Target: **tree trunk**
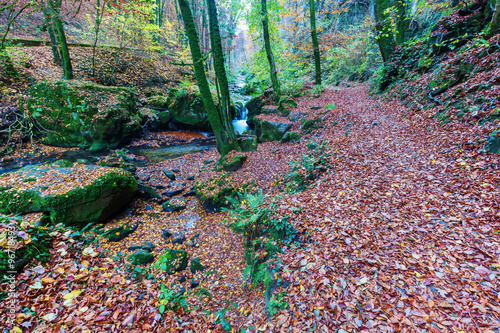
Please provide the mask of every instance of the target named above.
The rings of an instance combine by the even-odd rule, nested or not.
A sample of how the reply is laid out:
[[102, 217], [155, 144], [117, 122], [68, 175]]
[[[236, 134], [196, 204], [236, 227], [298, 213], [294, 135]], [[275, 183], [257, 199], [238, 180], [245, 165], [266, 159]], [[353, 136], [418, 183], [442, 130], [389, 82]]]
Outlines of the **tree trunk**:
[[44, 17], [44, 25], [47, 27], [47, 31], [49, 35], [51, 46], [51, 50], [53, 55], [54, 61], [56, 65], [62, 66], [62, 62], [60, 53], [58, 48], [58, 44], [54, 30], [54, 26], [52, 18], [51, 11], [47, 4], [42, 0], [41, 5]]
[[408, 21], [406, 18], [406, 5], [404, 0], [398, 0], [397, 3], [397, 14], [396, 35], [396, 39], [395, 41], [396, 45], [400, 45], [404, 43], [405, 41], [405, 34], [407, 30], [408, 25]]
[[375, 6], [374, 11], [375, 15], [376, 27], [378, 34], [377, 38], [382, 58], [384, 62], [388, 61], [394, 49], [395, 43], [394, 38], [389, 22], [389, 14], [383, 12], [389, 7], [389, 0], [375, 0]]
[[203, 62], [203, 58], [200, 47], [194, 20], [189, 4], [188, 0], [178, 0], [180, 12], [181, 12], [184, 23], [185, 31], [188, 38], [190, 48], [192, 57], [196, 80], [198, 85], [211, 127], [216, 139], [217, 149], [222, 156], [234, 149], [238, 149], [238, 143], [230, 140], [231, 136], [223, 125], [222, 117], [213, 100], [205, 72]]
[[277, 100], [279, 100], [281, 94], [280, 89], [280, 84], [278, 80], [276, 66], [270, 43], [269, 26], [269, 21], [267, 7], [267, 0], [261, 0], [261, 12], [263, 29], [264, 45], [268, 60], [270, 68], [270, 75], [274, 93]]
[[[101, 0], [97, 0], [96, 3], [95, 30], [94, 28], [95, 35], [94, 42], [92, 48], [92, 76], [95, 77], [96, 75], [96, 66], [95, 62], [96, 58], [96, 50], [98, 39], [100, 29], [100, 25], [102, 20], [102, 16], [104, 12], [104, 6], [101, 7]], [[103, 5], [105, 4], [103, 1]]]
[[316, 28], [315, 9], [314, 0], [309, 0], [310, 16], [311, 34], [314, 54], [315, 68], [315, 85], [321, 85], [321, 70], [320, 55], [317, 35]]
[[228, 80], [226, 74], [224, 56], [221, 40], [217, 12], [217, 8], [214, 0], [207, 0], [207, 5], [209, 17], [210, 36], [216, 79], [218, 83], [221, 95], [220, 106], [221, 118], [224, 129], [228, 135], [228, 139], [230, 143], [236, 142], [235, 147], [239, 148], [235, 132], [232, 123], [232, 118], [230, 109], [231, 103]]
[[51, 13], [53, 24], [54, 22], [55, 31], [57, 34], [60, 50], [60, 54], [62, 55], [63, 65], [63, 71], [65, 79], [73, 79], [73, 74], [71, 60], [68, 46], [63, 25], [61, 18], [60, 19], [61, 0], [49, 0], [49, 5], [51, 9]]
[[487, 29], [485, 37], [488, 39], [498, 33], [500, 26], [500, 0], [496, 0], [496, 3], [493, 15], [490, 23]]

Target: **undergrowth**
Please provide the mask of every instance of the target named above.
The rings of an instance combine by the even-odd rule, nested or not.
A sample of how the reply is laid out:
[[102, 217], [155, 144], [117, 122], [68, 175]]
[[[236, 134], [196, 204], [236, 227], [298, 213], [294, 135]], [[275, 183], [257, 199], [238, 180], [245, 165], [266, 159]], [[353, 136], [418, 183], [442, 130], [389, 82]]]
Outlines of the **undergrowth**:
[[307, 147], [310, 152], [303, 156], [302, 160], [300, 161], [291, 162], [291, 168], [289, 173], [284, 178], [279, 187], [284, 191], [291, 194], [301, 192], [305, 190], [317, 179], [325, 172], [332, 167], [329, 163], [331, 154], [326, 152], [327, 144], [324, 140], [318, 142], [312, 138], [308, 143]]

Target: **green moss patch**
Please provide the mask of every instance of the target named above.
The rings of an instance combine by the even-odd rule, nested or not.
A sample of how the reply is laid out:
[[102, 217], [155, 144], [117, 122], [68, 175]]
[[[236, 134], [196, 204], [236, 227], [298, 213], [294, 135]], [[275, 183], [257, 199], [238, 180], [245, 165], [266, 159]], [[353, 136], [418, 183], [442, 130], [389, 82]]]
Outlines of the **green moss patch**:
[[[20, 214], [40, 211], [50, 213], [50, 217], [53, 223], [78, 224], [86, 224], [90, 222], [98, 222], [105, 219], [122, 207], [132, 198], [137, 190], [137, 182], [129, 173], [121, 169], [103, 168], [92, 166], [79, 165], [73, 168], [56, 168], [49, 166], [30, 166], [8, 174], [0, 179], [0, 187], [9, 188], [0, 193], [0, 213], [9, 214]], [[35, 178], [35, 181], [23, 182], [25, 178]]]
[[137, 111], [137, 102], [135, 94], [131, 89], [103, 86], [88, 82], [74, 80], [70, 81], [61, 80], [54, 82], [40, 82], [30, 88], [28, 100], [19, 107], [26, 106], [26, 110], [36, 119], [43, 129], [42, 138], [44, 143], [51, 145], [59, 146], [89, 148], [93, 150], [101, 150], [115, 148], [121, 143], [139, 134], [141, 121]]

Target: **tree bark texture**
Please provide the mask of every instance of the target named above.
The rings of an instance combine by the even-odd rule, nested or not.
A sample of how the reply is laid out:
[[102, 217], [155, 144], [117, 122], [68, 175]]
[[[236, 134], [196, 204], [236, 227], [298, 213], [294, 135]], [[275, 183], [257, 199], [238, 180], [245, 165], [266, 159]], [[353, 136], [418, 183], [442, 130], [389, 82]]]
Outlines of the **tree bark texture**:
[[[207, 0], [210, 34], [210, 38], [214, 63], [214, 68], [220, 92], [220, 106], [221, 118], [223, 126], [228, 135], [229, 143], [236, 148], [238, 149], [237, 140], [232, 123], [232, 119], [230, 109], [231, 104], [228, 80], [226, 74], [224, 56], [221, 39], [217, 13], [217, 8], [214, 0]], [[236, 145], [231, 144], [236, 142]]]

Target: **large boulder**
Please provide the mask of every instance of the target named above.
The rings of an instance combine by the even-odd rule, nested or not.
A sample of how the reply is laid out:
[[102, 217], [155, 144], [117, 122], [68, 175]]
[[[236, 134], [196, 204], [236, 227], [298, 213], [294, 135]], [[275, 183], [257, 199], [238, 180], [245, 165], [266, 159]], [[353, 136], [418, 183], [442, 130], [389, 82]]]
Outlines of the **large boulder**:
[[0, 213], [7, 214], [21, 214], [33, 212], [46, 212], [50, 214], [50, 218], [53, 223], [61, 222], [67, 225], [76, 225], [83, 226], [90, 222], [101, 222], [119, 210], [131, 200], [137, 191], [137, 183], [134, 177], [128, 172], [121, 169], [83, 165], [67, 168], [56, 167], [52, 166], [28, 166], [16, 171], [5, 174], [0, 177]]
[[31, 87], [25, 104], [27, 110], [40, 124], [43, 132], [41, 136], [45, 144], [59, 146], [89, 148], [93, 150], [101, 150], [115, 148], [123, 142], [139, 134], [140, 132], [141, 119], [138, 114], [136, 97], [133, 91], [127, 88], [111, 87], [104, 86], [89, 82], [75, 80], [69, 81], [62, 80], [51, 82], [46, 81], [38, 83]]
[[281, 140], [287, 131], [291, 128], [292, 124], [287, 118], [267, 115], [260, 115], [256, 117], [255, 116], [254, 120], [256, 124], [256, 132], [259, 142], [263, 142], [276, 141]]
[[246, 110], [247, 108], [247, 123], [250, 128], [255, 129], [255, 127], [254, 118], [260, 114], [261, 114], [263, 104], [260, 96], [250, 99], [245, 105]]
[[210, 129], [207, 113], [206, 111], [199, 91], [195, 90], [188, 91], [187, 89], [180, 89], [173, 96], [173, 98], [168, 110], [174, 119], [178, 122], [182, 124], [208, 130]]

